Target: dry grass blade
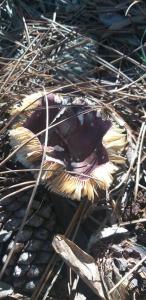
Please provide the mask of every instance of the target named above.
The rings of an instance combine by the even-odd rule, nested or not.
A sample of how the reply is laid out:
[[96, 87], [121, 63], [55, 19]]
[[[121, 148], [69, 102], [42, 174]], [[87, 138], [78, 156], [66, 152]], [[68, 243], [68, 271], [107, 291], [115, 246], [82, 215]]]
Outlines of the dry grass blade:
[[35, 183], [34, 179], [33, 181], [29, 181], [23, 182], [13, 185], [10, 186], [5, 188], [0, 189], [0, 192], [11, 189], [21, 186], [29, 184], [31, 184]]
[[142, 128], [142, 130], [141, 139], [139, 147], [139, 150], [137, 163], [136, 178], [135, 185], [134, 198], [136, 201], [138, 191], [139, 179], [140, 175], [141, 159], [142, 153], [142, 149], [144, 141], [144, 139], [146, 131], [146, 126], [144, 122], [142, 125], [143, 130]]
[[4, 202], [6, 199], [10, 199], [9, 198], [14, 196], [17, 195], [17, 194], [32, 188], [36, 185], [33, 184], [31, 185], [29, 185], [20, 189], [5, 196], [0, 199], [0, 203]]
[[126, 222], [122, 222], [118, 225], [120, 226], [124, 226], [132, 224], [136, 224], [146, 222], [146, 218], [140, 218], [140, 219], [128, 221]]

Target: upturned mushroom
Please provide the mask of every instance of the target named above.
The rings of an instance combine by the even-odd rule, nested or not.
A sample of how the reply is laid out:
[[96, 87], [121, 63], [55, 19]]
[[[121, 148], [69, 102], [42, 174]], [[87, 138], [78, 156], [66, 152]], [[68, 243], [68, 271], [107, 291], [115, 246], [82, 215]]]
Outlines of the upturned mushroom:
[[24, 98], [20, 104], [15, 104], [11, 111], [11, 115], [17, 115], [15, 124], [9, 132], [10, 138], [10, 143], [13, 149], [24, 144], [16, 153], [16, 159], [28, 168], [38, 168], [40, 164], [43, 155], [46, 127], [46, 102], [47, 100], [49, 122], [48, 127], [48, 141], [41, 179], [50, 190], [56, 193], [63, 195], [72, 199], [80, 200], [85, 197], [89, 200], [93, 201], [99, 189], [105, 190], [109, 188], [113, 181], [113, 175], [118, 169], [120, 164], [124, 164], [125, 160], [122, 154], [126, 144], [126, 138], [125, 129], [120, 127], [110, 117], [104, 118], [100, 109], [85, 98], [79, 97], [74, 98], [59, 94], [49, 94], [45, 96], [40, 92]]

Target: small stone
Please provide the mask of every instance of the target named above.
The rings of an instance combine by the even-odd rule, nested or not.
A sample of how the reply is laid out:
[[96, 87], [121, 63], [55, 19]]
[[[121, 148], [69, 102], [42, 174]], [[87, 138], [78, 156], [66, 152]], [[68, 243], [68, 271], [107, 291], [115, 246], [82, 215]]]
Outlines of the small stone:
[[23, 242], [21, 243], [26, 242], [29, 240], [30, 240], [30, 239], [32, 235], [32, 231], [29, 227], [29, 230], [25, 229], [20, 233], [19, 238], [19, 242]]
[[30, 226], [35, 227], [37, 228], [41, 226], [44, 221], [43, 218], [36, 215], [35, 215], [31, 218], [30, 219], [28, 223]]
[[50, 235], [50, 233], [48, 232], [49, 231], [44, 228], [39, 228], [36, 232], [34, 236], [39, 239], [41, 240], [45, 240], [49, 239]]
[[33, 254], [29, 252], [25, 252], [21, 254], [18, 260], [18, 264], [22, 264], [27, 265], [31, 264], [34, 259], [36, 255], [33, 253]]
[[44, 241], [38, 240], [31, 240], [28, 242], [27, 251], [33, 251], [31, 252], [36, 251], [40, 250], [41, 246], [42, 248], [43, 242]]
[[0, 243], [5, 242], [11, 237], [12, 233], [12, 231], [9, 231], [9, 232], [6, 230], [1, 230], [0, 233]]

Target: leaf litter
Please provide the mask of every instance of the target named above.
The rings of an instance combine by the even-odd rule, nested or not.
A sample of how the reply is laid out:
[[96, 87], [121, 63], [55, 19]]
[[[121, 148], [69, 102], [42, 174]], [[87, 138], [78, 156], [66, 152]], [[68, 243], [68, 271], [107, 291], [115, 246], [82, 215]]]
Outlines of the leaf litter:
[[[1, 185], [1, 198], [5, 199], [0, 205], [0, 221], [2, 241], [1, 259], [2, 277], [0, 285], [4, 293], [4, 283], [8, 284], [6, 290], [11, 291], [11, 296], [6, 293], [5, 297], [12, 299], [21, 299], [23, 293], [31, 299], [66, 299], [70, 293], [76, 299], [83, 297], [87, 299], [94, 299], [94, 293], [104, 299], [145, 299], [145, 258], [146, 248], [145, 205], [146, 197], [145, 184], [146, 180], [145, 161], [146, 157], [145, 150], [145, 98], [145, 16], [146, 8], [145, 1], [122, 2], [117, 0], [105, 1], [47, 1], [16, 1], [9, 0], [1, 2], [0, 9], [1, 18], [0, 23], [0, 64], [1, 68], [0, 87], [1, 145], [0, 143], [1, 169], [0, 179]], [[119, 126], [124, 126], [127, 134], [128, 146], [125, 152], [126, 164], [116, 175], [112, 186], [109, 191], [99, 193], [99, 201], [90, 205], [84, 201], [80, 204], [53, 194], [44, 190], [39, 183], [39, 175], [42, 168], [38, 168], [38, 180], [31, 184], [34, 180], [29, 170], [25, 170], [21, 164], [13, 159], [7, 131], [14, 122], [14, 118], [9, 116], [9, 109], [16, 103], [21, 103], [23, 97], [41, 91], [58, 92], [68, 96], [80, 95], [88, 98], [104, 108], [105, 112], [114, 117]], [[65, 261], [71, 270], [75, 272], [70, 278], [61, 261], [53, 251], [51, 246], [43, 250], [44, 245], [40, 247], [40, 238], [44, 238], [44, 243], [49, 239], [51, 244], [52, 240], [59, 243], [58, 234], [53, 240], [52, 236], [61, 232], [66, 234], [61, 237], [66, 255]], [[89, 256], [96, 270], [96, 281], [88, 277], [88, 273], [84, 272], [84, 276], [81, 275], [82, 268], [86, 265], [84, 258]], [[24, 267], [24, 261], [18, 261], [21, 254], [26, 252], [33, 253], [28, 246], [31, 242], [35, 256], [28, 269]], [[76, 277], [82, 277], [93, 292], [88, 294], [78, 278], [75, 291], [67, 289], [73, 275], [74, 281]], [[110, 233], [103, 237], [102, 233], [110, 231], [113, 226], [124, 226], [128, 236]], [[33, 195], [28, 191], [24, 193], [20, 186], [33, 189]], [[52, 212], [52, 216], [45, 217], [44, 207]], [[34, 226], [28, 222], [37, 215]], [[41, 259], [38, 264], [38, 251], [46, 260]], [[57, 251], [64, 261], [62, 249]], [[63, 295], [58, 292], [62, 287], [62, 281], [64, 288]], [[21, 270], [20, 276], [16, 271], [17, 264]], [[22, 246], [16, 249], [14, 240]], [[89, 273], [95, 272], [88, 266]], [[28, 217], [25, 211], [28, 204]], [[37, 224], [39, 229], [38, 234], [35, 228]], [[10, 261], [4, 259], [6, 254]], [[70, 260], [73, 254], [75, 260]], [[75, 262], [79, 269], [74, 267]], [[50, 236], [46, 237], [49, 230]], [[90, 244], [91, 240], [95, 242]]]

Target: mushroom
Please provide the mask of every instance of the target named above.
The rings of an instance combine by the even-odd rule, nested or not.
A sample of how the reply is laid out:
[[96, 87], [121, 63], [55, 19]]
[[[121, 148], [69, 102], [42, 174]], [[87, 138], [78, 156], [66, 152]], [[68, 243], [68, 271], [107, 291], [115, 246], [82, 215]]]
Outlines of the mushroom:
[[[124, 128], [120, 128], [109, 116], [108, 119], [104, 119], [102, 115], [101, 109], [97, 109], [97, 106], [92, 104], [86, 99], [82, 97], [77, 97], [73, 100], [65, 95], [57, 94], [48, 94], [45, 99], [41, 92], [29, 96], [23, 99], [21, 103], [14, 105], [11, 111], [11, 115], [16, 115], [17, 122], [9, 132], [10, 138], [10, 143], [13, 149], [23, 144], [25, 145], [19, 149], [16, 154], [16, 158], [26, 167], [33, 168], [39, 167], [41, 160], [44, 148], [46, 121], [46, 101], [47, 99], [49, 109], [48, 110], [49, 122], [50, 128], [48, 128], [48, 142], [45, 159], [43, 166], [43, 170], [41, 178], [43, 183], [52, 191], [73, 199], [80, 200], [85, 197], [92, 201], [98, 193], [98, 189], [105, 190], [109, 188], [113, 180], [112, 174], [118, 170], [118, 165], [123, 164], [126, 160], [121, 156], [126, 144], [126, 135], [124, 132]], [[40, 135], [37, 133], [44, 130]]]

